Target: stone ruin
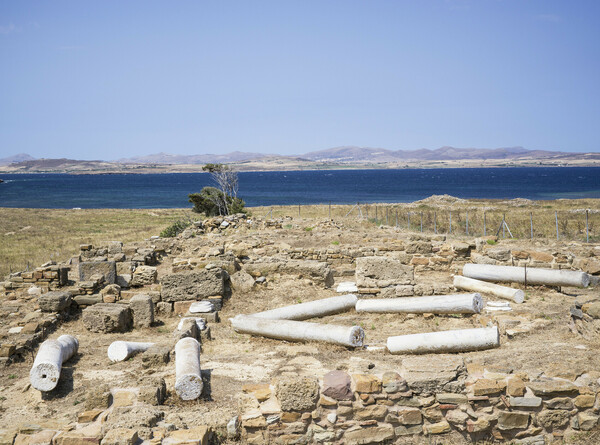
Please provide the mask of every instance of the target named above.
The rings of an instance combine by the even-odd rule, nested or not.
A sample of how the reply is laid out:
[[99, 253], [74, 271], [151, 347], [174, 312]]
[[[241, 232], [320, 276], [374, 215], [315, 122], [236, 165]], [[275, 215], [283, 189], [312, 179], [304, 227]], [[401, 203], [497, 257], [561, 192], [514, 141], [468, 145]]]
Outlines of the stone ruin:
[[[368, 342], [374, 332], [365, 325], [367, 349], [335, 353], [350, 358], [343, 364], [318, 365], [313, 357], [304, 353], [281, 360], [278, 373], [246, 376], [232, 391], [236, 394], [219, 413], [219, 420], [181, 419], [176, 407], [202, 407], [218, 396], [211, 389], [222, 376], [215, 361], [209, 374], [198, 367], [202, 395], [195, 401], [181, 401], [175, 387], [176, 343], [189, 337], [199, 343], [201, 362], [207, 361], [204, 351], [223, 337], [235, 335], [227, 323], [220, 323], [220, 313], [255, 312], [253, 304], [274, 308], [266, 302], [257, 303], [251, 296], [279, 292], [292, 282], [321, 296], [332, 296], [338, 282], [354, 280], [358, 299], [417, 297], [457, 292], [448, 278], [468, 263], [585, 270], [596, 284], [600, 269], [600, 247], [557, 246], [525, 249], [489, 238], [448, 240], [445, 236], [405, 235], [392, 228], [360, 244], [295, 246], [290, 240], [271, 241], [272, 231], [280, 231], [289, 221], [255, 222], [245, 219], [214, 219], [191, 227], [177, 239], [153, 239], [130, 245], [112, 241], [103, 246], [81, 245], [80, 254], [62, 264], [46, 264], [35, 270], [13, 274], [0, 285], [3, 321], [0, 327], [0, 362], [9, 370], [29, 363], [41, 343], [81, 322], [78, 353], [62, 365], [76, 372], [78, 357], [92, 352], [85, 345], [100, 336], [114, 341], [148, 341], [151, 345], [135, 351], [116, 367], [123, 372], [134, 362], [142, 374], [132, 387], [106, 377], [80, 392], [76, 418], [66, 423], [36, 422], [13, 427], [0, 424], [0, 444], [46, 443], [50, 445], [163, 443], [168, 444], [209, 443], [227, 440], [249, 443], [429, 443], [433, 435], [459, 442], [483, 440], [541, 445], [555, 440], [585, 438], [597, 431], [600, 408], [598, 372], [592, 368], [570, 373], [567, 369], [496, 366], [484, 353], [408, 355], [387, 359], [384, 346]], [[440, 323], [451, 326], [497, 326], [501, 336], [501, 350], [549, 326], [553, 321], [535, 316], [511, 303], [510, 311], [441, 318]], [[594, 293], [582, 292], [571, 305], [569, 321], [563, 320], [579, 338], [597, 344], [600, 325]], [[41, 395], [46, 404], [70, 396], [68, 380], [79, 378], [71, 372], [60, 379], [57, 389]], [[263, 351], [260, 341], [244, 336], [226, 345], [252, 344], [266, 358], [278, 342], [270, 339]], [[435, 313], [404, 316], [405, 325], [437, 321]], [[104, 348], [96, 359], [97, 367], [110, 369]], [[546, 288], [535, 286], [528, 288], [538, 299], [548, 294]], [[322, 230], [345, 230], [339, 224]], [[363, 360], [352, 366], [354, 353]], [[294, 347], [284, 344], [283, 355]], [[299, 239], [313, 235], [300, 232]]]

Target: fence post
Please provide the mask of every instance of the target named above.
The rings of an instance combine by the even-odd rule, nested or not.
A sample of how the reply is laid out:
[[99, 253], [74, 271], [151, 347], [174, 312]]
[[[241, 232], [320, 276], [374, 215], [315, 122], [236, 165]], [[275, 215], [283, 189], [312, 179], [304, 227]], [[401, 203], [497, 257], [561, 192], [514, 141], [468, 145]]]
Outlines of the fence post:
[[301, 215], [301, 204], [298, 204], [298, 217], [302, 216]]
[[486, 213], [484, 209], [484, 215], [483, 213], [484, 220], [483, 225], [484, 223], [484, 228], [483, 233], [484, 231], [484, 236], [486, 236]]
[[437, 234], [437, 227], [436, 223], [437, 217], [437, 213], [438, 212], [434, 211], [434, 233]]
[[469, 215], [467, 210], [466, 212], [466, 234], [468, 237], [469, 233], [469, 221], [468, 217]]
[[369, 218], [369, 207], [368, 205], [364, 206], [366, 207], [366, 217], [368, 221]]
[[449, 218], [449, 234], [452, 234], [452, 213], [450, 209]]
[[559, 229], [558, 224], [557, 211], [555, 211], [555, 218], [556, 230], [557, 242], [559, 239]]
[[386, 225], [389, 225], [389, 209], [390, 208], [386, 207]]
[[503, 212], [502, 227], [502, 237], [504, 240], [505, 236], [505, 215]]
[[530, 212], [530, 237], [533, 242], [533, 221], [532, 212]]
[[329, 203], [329, 218], [331, 221], [331, 200]]
[[378, 208], [376, 204], [375, 206], [375, 222], [376, 226], [378, 222]]
[[588, 217], [588, 211], [586, 208], [586, 242], [589, 243], [589, 234]]
[[407, 230], [410, 230], [410, 212], [411, 211], [407, 212]]
[[420, 231], [423, 232], [423, 213], [421, 210], [420, 215]]
[[398, 227], [398, 211], [396, 208], [395, 215], [395, 226]]

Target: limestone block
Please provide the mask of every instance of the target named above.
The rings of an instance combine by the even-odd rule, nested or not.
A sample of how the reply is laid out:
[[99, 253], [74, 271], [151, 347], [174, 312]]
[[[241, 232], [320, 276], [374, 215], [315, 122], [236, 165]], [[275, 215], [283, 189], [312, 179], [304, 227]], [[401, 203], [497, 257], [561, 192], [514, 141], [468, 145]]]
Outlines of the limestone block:
[[351, 389], [351, 382], [350, 377], [347, 373], [337, 370], [333, 370], [324, 375], [323, 380], [323, 389], [322, 391], [323, 395], [330, 397], [336, 400], [352, 400], [353, 396], [353, 393]]
[[549, 409], [559, 409], [570, 410], [574, 408], [573, 402], [570, 398], [566, 397], [559, 397], [555, 398], [545, 401], [545, 407]]
[[169, 302], [200, 299], [215, 295], [223, 295], [224, 291], [224, 277], [222, 269], [204, 269], [199, 271], [178, 273], [166, 275], [161, 282], [162, 286], [161, 291], [162, 300]]
[[502, 380], [486, 379], [478, 379], [473, 386], [473, 392], [475, 396], [493, 395], [497, 395], [505, 391], [506, 386], [506, 382]]
[[507, 390], [507, 395], [514, 397], [522, 397], [525, 393], [525, 385], [522, 379], [513, 375], [512, 377], [508, 378], [507, 383], [506, 392]]
[[129, 301], [129, 306], [133, 314], [133, 325], [136, 327], [150, 327], [154, 322], [154, 305], [151, 297], [143, 294], [137, 294]]
[[429, 424], [423, 426], [423, 431], [425, 435], [443, 434], [451, 431], [450, 424], [446, 421], [442, 421], [437, 423]]
[[403, 285], [414, 284], [414, 268], [403, 264], [399, 261], [391, 258], [383, 257], [363, 257], [356, 259], [356, 282], [358, 287], [374, 288], [391, 286], [396, 285]]
[[142, 366], [145, 368], [154, 368], [161, 367], [169, 363], [170, 357], [170, 350], [171, 348], [163, 346], [155, 345], [143, 352], [141, 356], [142, 360]]
[[103, 436], [102, 431], [102, 425], [98, 423], [93, 423], [82, 428], [74, 430], [61, 432], [54, 437], [53, 441], [54, 445], [100, 445]]
[[468, 398], [465, 394], [449, 393], [437, 393], [436, 398], [437, 402], [441, 404], [455, 404], [455, 405], [468, 403]]
[[380, 379], [376, 376], [367, 374], [353, 374], [353, 379], [356, 392], [363, 393], [375, 393], [381, 391], [382, 383]]
[[138, 438], [138, 433], [134, 429], [117, 428], [109, 430], [104, 437], [100, 445], [133, 445], [137, 442]]
[[422, 416], [421, 412], [418, 408], [406, 407], [402, 408], [395, 412], [399, 423], [403, 425], [418, 425], [422, 423]]
[[357, 420], [369, 420], [373, 419], [383, 421], [388, 412], [388, 407], [381, 405], [370, 405], [363, 408], [356, 409], [354, 413], [354, 418]]
[[394, 429], [392, 425], [388, 424], [377, 424], [379, 425], [355, 430], [348, 430], [343, 436], [346, 444], [351, 445], [366, 444], [385, 443], [394, 438]]
[[58, 312], [62, 311], [66, 309], [70, 306], [71, 302], [71, 297], [70, 293], [61, 291], [53, 291], [42, 295], [39, 297], [38, 302], [40, 308], [42, 312]]
[[126, 332], [131, 328], [132, 324], [131, 312], [129, 308], [120, 304], [98, 303], [83, 310], [82, 320], [84, 325], [89, 331], [102, 333], [117, 332]]
[[114, 261], [90, 261], [79, 263], [79, 281], [91, 281], [93, 275], [101, 275], [105, 284], [114, 284], [116, 279], [116, 267]]
[[566, 426], [569, 422], [570, 412], [566, 410], [543, 410], [537, 414], [537, 421], [539, 425], [545, 428], [552, 428]]
[[402, 367], [401, 374], [406, 380], [410, 389], [420, 392], [430, 393], [439, 391], [448, 383], [456, 378], [459, 372], [465, 371], [463, 357], [449, 354], [441, 354], [433, 356], [415, 356], [407, 357], [402, 360]]
[[588, 431], [594, 428], [598, 423], [599, 417], [590, 413], [584, 412], [580, 412], [577, 416], [578, 424], [580, 429], [584, 431]]
[[391, 393], [404, 392], [408, 390], [408, 386], [406, 382], [398, 373], [394, 372], [385, 372], [382, 378], [382, 385], [383, 391], [387, 393]]
[[290, 377], [286, 378], [281, 378], [276, 385], [276, 394], [283, 411], [305, 411], [312, 410], [316, 405], [319, 395], [319, 385], [316, 379], [306, 377], [302, 378], [296, 377]]
[[212, 431], [210, 427], [206, 426], [196, 426], [196, 427], [188, 429], [172, 431], [166, 438], [162, 440], [162, 445], [208, 445], [212, 439]]
[[252, 290], [255, 284], [255, 279], [249, 274], [242, 270], [235, 273], [230, 276], [231, 284], [233, 290], [239, 292], [244, 293], [248, 292]]
[[546, 380], [534, 381], [528, 382], [526, 386], [532, 390], [536, 396], [544, 396], [546, 397], [576, 395], [579, 391], [578, 387], [569, 381], [548, 379]]
[[131, 282], [131, 287], [138, 287], [146, 285], [150, 285], [156, 283], [157, 275], [157, 268], [152, 266], [138, 266], [135, 270], [132, 277]]
[[254, 395], [259, 402], [266, 401], [271, 397], [272, 393], [271, 389], [269, 384], [244, 384], [242, 387], [242, 391], [245, 393], [250, 393]]

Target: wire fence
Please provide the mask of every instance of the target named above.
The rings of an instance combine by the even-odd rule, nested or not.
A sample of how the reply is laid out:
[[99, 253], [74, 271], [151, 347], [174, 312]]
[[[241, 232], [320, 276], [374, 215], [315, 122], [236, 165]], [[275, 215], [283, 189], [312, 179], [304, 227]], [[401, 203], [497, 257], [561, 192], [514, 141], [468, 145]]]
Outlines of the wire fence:
[[416, 232], [473, 236], [497, 236], [501, 238], [532, 239], [549, 239], [590, 242], [600, 242], [600, 209], [579, 209], [525, 208], [521, 207], [502, 209], [477, 207], [467, 208], [448, 208], [448, 206], [426, 206], [410, 207], [400, 204], [368, 204], [358, 203], [353, 205], [337, 205], [331, 204], [263, 207], [257, 208], [259, 214], [272, 218], [284, 216], [295, 218], [327, 218], [333, 220], [363, 219], [377, 225], [393, 226]]

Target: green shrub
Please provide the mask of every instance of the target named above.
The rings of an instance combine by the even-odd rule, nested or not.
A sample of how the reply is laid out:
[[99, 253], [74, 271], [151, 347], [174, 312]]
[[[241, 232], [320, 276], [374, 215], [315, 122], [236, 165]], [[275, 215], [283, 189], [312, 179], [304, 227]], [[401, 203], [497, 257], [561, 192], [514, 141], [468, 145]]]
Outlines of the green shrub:
[[189, 220], [183, 220], [181, 219], [174, 222], [160, 233], [160, 237], [166, 238], [167, 237], [175, 237], [184, 230], [192, 224]]
[[496, 245], [497, 243], [496, 241], [492, 239], [488, 239], [487, 242], [487, 244], [492, 245]]
[[193, 211], [197, 213], [203, 213], [207, 216], [213, 216], [240, 213], [246, 213], [245, 208], [244, 210], [245, 203], [242, 199], [223, 194], [223, 192], [214, 187], [205, 187], [198, 193], [188, 195], [189, 201], [194, 204]]

